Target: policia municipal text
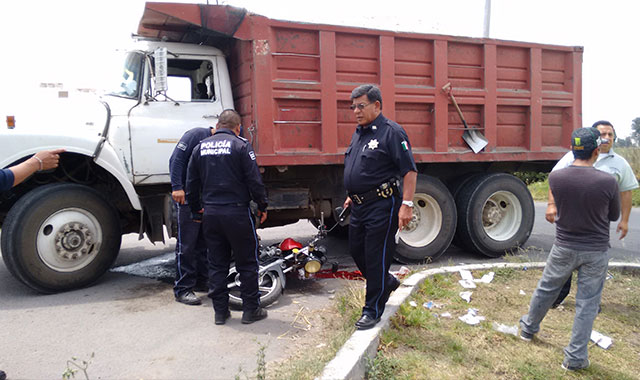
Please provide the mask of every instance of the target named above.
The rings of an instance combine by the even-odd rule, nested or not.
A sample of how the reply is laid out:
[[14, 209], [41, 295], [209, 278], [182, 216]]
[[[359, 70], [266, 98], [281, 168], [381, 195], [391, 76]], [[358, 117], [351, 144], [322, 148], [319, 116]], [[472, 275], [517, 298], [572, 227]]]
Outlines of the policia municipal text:
[[242, 323], [247, 324], [266, 318], [268, 312], [260, 307], [258, 287], [258, 240], [256, 235], [253, 215], [248, 203], [252, 200], [258, 205], [257, 213], [262, 223], [266, 220], [267, 196], [256, 161], [256, 156], [250, 143], [240, 136], [241, 118], [235, 110], [225, 110], [220, 115], [215, 134], [202, 141], [193, 151], [188, 167], [186, 199], [191, 209], [193, 220], [201, 220], [208, 251], [209, 273], [209, 296], [212, 300], [215, 313], [215, 324], [224, 324], [231, 315], [229, 311], [229, 292], [226, 281], [229, 270], [232, 250], [234, 255], [235, 264], [240, 276], [243, 305]]

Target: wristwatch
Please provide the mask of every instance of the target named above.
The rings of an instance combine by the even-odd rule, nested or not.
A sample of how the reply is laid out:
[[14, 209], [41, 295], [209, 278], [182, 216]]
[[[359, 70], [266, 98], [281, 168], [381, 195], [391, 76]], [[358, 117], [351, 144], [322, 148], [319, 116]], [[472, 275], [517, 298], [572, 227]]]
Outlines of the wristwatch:
[[414, 206], [414, 205], [413, 201], [408, 200], [404, 200], [403, 199], [402, 204], [407, 206], [411, 208], [415, 207]]

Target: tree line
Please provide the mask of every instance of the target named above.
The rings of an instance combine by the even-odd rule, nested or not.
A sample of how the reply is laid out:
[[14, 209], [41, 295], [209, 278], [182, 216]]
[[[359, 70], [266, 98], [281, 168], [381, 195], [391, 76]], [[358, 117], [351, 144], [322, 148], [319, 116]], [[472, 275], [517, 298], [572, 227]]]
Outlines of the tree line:
[[632, 128], [630, 136], [623, 138], [618, 138], [615, 143], [615, 147], [619, 147], [623, 148], [630, 147], [640, 147], [640, 116], [632, 120]]

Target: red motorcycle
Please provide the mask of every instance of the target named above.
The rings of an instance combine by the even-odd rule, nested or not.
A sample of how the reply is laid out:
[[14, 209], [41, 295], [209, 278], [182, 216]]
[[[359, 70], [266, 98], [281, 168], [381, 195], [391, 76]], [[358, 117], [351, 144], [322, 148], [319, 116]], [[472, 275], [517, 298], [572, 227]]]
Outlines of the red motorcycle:
[[[326, 261], [326, 248], [316, 244], [332, 230], [326, 230], [322, 221], [317, 233], [311, 241], [304, 245], [290, 238], [284, 239], [281, 243], [259, 248], [259, 283], [260, 305], [267, 306], [276, 301], [280, 296], [286, 285], [286, 273], [296, 273], [305, 277], [318, 272]], [[234, 308], [241, 308], [242, 302], [240, 295], [240, 277], [235, 266], [231, 266], [227, 281], [227, 285], [229, 289], [229, 305]]]

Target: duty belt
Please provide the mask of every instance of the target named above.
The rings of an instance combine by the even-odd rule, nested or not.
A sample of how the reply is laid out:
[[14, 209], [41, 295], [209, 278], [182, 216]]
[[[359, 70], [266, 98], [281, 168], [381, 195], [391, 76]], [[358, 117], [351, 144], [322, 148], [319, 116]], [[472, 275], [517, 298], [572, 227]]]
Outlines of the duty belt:
[[394, 192], [399, 192], [399, 180], [394, 179], [383, 183], [376, 188], [372, 190], [359, 194], [354, 193], [350, 193], [349, 196], [355, 204], [361, 205], [381, 198], [388, 198], [393, 196]]

